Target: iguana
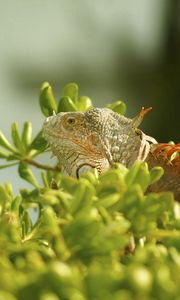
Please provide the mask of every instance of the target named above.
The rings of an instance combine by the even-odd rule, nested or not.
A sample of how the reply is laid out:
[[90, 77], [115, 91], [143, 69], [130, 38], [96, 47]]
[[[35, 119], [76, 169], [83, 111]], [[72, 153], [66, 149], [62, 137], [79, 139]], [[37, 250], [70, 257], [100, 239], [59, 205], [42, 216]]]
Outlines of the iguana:
[[[47, 118], [44, 123], [43, 128], [43, 137], [47, 140], [54, 155], [57, 156], [65, 172], [70, 175], [78, 178], [82, 174], [92, 168], [97, 168], [99, 173], [113, 166], [115, 162], [121, 163], [127, 167], [131, 167], [135, 161], [139, 160], [148, 162], [149, 168], [159, 165], [163, 167], [165, 172], [162, 178], [155, 184], [149, 188], [153, 191], [173, 191], [176, 200], [180, 201], [180, 156], [174, 152], [180, 152], [180, 144], [175, 145], [165, 144], [159, 144], [154, 138], [147, 135], [141, 131], [138, 127], [141, 123], [145, 114], [151, 110], [151, 108], [142, 108], [140, 112], [135, 118], [131, 119], [118, 114], [107, 108], [95, 108], [85, 112], [62, 112]], [[177, 156], [172, 160], [172, 155]]]

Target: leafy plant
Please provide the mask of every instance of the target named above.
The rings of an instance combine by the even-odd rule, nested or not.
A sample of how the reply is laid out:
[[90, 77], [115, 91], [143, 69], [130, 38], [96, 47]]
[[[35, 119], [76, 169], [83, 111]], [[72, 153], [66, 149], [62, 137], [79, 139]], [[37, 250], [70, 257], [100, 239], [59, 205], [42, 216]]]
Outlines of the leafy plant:
[[[20, 135], [17, 123], [12, 123], [12, 145], [0, 132], [0, 159], [6, 163], [1, 164], [1, 169], [17, 164], [20, 177], [32, 184], [32, 190], [22, 189], [18, 195], [14, 196], [10, 182], [0, 187], [0, 282], [0, 300], [55, 300], [59, 299], [66, 300], [104, 300], [159, 299], [176, 300], [180, 299], [180, 206], [175, 202], [171, 193], [146, 193], [148, 186], [158, 180], [164, 171], [158, 166], [149, 171], [147, 163], [137, 163], [129, 169], [119, 164], [99, 177], [96, 171], [87, 173], [78, 179], [62, 175], [58, 164], [54, 166], [38, 163], [38, 157], [48, 150], [47, 145], [40, 132], [31, 140], [32, 130], [31, 123], [26, 122]], [[44, 115], [48, 116], [60, 111], [83, 111], [92, 107], [92, 101], [87, 97], [78, 95], [78, 86], [74, 83], [66, 85], [58, 103], [53, 95], [52, 88], [48, 83], [43, 83], [40, 93], [40, 106]], [[107, 106], [120, 114], [125, 114], [126, 106], [121, 100]], [[37, 180], [31, 169], [31, 165], [41, 169], [42, 183]], [[37, 212], [37, 220], [33, 224], [30, 209]], [[135, 251], [131, 250], [135, 240]]]

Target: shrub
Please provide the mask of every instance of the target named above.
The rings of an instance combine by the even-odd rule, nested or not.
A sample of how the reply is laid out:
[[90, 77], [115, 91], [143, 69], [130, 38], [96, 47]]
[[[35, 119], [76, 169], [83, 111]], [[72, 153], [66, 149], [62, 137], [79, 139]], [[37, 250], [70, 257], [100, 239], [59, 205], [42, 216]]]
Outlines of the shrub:
[[[146, 163], [136, 163], [129, 170], [120, 164], [99, 176], [95, 170], [84, 175], [79, 179], [62, 176], [59, 165], [53, 166], [40, 164], [38, 159], [47, 149], [47, 145], [40, 132], [31, 140], [32, 128], [31, 123], [25, 122], [21, 136], [16, 123], [12, 123], [12, 145], [0, 132], [0, 158], [7, 163], [0, 165], [1, 169], [17, 164], [20, 177], [27, 181], [34, 187], [30, 190], [22, 188], [18, 195], [14, 196], [10, 182], [0, 187], [0, 292], [0, 300], [83, 300], [87, 299], [98, 300], [128, 300], [159, 299], [176, 300], [180, 299], [180, 210], [171, 193], [145, 193], [149, 184], [159, 179], [162, 172], [161, 168], [156, 167], [149, 171]], [[40, 96], [40, 107], [45, 116], [50, 116], [53, 112], [85, 110], [92, 107], [92, 101], [87, 97], [78, 95], [78, 88], [76, 84], [68, 84], [64, 89], [58, 105], [48, 82], [42, 85]], [[125, 114], [126, 106], [121, 100], [107, 106], [120, 114]], [[31, 165], [41, 169], [42, 183], [37, 180], [31, 169]], [[36, 211], [37, 215], [36, 223], [32, 222], [32, 214], [29, 209]], [[135, 250], [131, 251], [133, 239], [136, 245]]]

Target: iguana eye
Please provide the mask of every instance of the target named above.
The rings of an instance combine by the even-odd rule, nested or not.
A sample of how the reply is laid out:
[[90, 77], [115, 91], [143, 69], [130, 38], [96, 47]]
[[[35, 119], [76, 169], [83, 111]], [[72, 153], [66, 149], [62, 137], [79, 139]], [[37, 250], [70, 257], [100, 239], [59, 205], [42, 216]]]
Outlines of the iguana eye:
[[67, 124], [70, 125], [74, 125], [76, 120], [74, 117], [69, 117], [67, 120]]

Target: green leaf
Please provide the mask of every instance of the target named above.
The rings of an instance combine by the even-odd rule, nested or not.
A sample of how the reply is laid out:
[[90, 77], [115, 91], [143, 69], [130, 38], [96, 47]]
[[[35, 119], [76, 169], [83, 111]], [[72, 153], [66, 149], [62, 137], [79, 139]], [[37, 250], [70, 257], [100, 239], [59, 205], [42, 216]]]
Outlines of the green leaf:
[[40, 131], [35, 137], [31, 144], [30, 148], [33, 149], [35, 149], [40, 151], [44, 151], [47, 147], [47, 141], [43, 138], [42, 133], [42, 131]]
[[97, 207], [101, 207], [102, 206], [106, 208], [110, 207], [119, 201], [120, 197], [121, 196], [117, 193], [112, 193], [114, 194], [111, 194], [102, 198], [98, 201], [97, 202]]
[[63, 96], [70, 98], [75, 104], [78, 98], [78, 85], [75, 83], [70, 83], [66, 85], [65, 86], [63, 90], [62, 96], [65, 97]]
[[147, 163], [137, 161], [132, 167], [131, 167], [125, 178], [125, 180], [128, 186], [132, 186], [131, 185], [136, 183], [140, 185], [144, 192], [150, 183], [150, 175], [148, 170], [148, 166]]
[[4, 290], [0, 291], [0, 300], [17, 300], [17, 299], [13, 294], [8, 292], [9, 291], [2, 291]]
[[55, 98], [53, 94], [52, 89], [48, 82], [44, 82], [41, 87], [40, 92], [39, 101], [41, 110], [43, 114], [47, 117], [53, 115], [53, 111], [56, 112], [57, 112], [57, 104]]
[[11, 206], [12, 211], [18, 215], [19, 217], [19, 208], [22, 198], [21, 200], [21, 196], [17, 195], [19, 196], [15, 197], [15, 199], [13, 199]]
[[111, 169], [102, 174], [99, 179], [99, 183], [97, 186], [97, 194], [99, 198], [102, 198], [112, 194], [125, 191], [126, 187], [126, 185], [123, 177], [124, 177], [120, 172], [120, 170], [116, 169]]
[[128, 268], [129, 274], [129, 278], [130, 284], [135, 290], [148, 291], [152, 288], [153, 280], [152, 276], [149, 270], [143, 266], [137, 266], [136, 265]]
[[5, 189], [8, 195], [12, 197], [13, 199], [13, 190], [12, 186], [10, 182], [6, 182], [5, 185]]
[[73, 196], [74, 196], [72, 202], [71, 201], [70, 212], [72, 214], [74, 214], [78, 212], [82, 209], [87, 208], [85, 207], [89, 206], [92, 201], [92, 199], [95, 194], [95, 190], [91, 184], [85, 178], [81, 178], [79, 181], [79, 182], [74, 191]]
[[16, 163], [4, 164], [6, 165], [0, 165], [0, 169], [8, 168], [9, 167], [14, 166], [18, 164], [18, 162], [14, 162]]
[[22, 135], [22, 140], [23, 144], [26, 148], [30, 145], [32, 137], [32, 124], [29, 122], [25, 122], [24, 125]]
[[[133, 217], [132, 213], [133, 211], [133, 214], [137, 213], [137, 211], [138, 211], [143, 199], [143, 193], [141, 188], [139, 184], [133, 184], [132, 186], [127, 189], [123, 195], [123, 196], [119, 202], [119, 206], [126, 216], [128, 216], [128, 218], [133, 218]], [[131, 211], [132, 209], [132, 212]]]
[[22, 221], [24, 224], [24, 234], [26, 235], [31, 231], [32, 227], [32, 222], [28, 211], [25, 210], [23, 213], [22, 217]]
[[18, 171], [21, 178], [22, 178], [33, 185], [33, 186], [38, 187], [39, 187], [39, 185], [34, 175], [29, 167], [29, 165], [25, 163], [22, 163], [22, 161], [19, 165]]
[[82, 96], [78, 99], [77, 104], [78, 111], [85, 111], [89, 109], [93, 108], [93, 104], [90, 98], [86, 96]]
[[11, 130], [11, 134], [13, 142], [16, 148], [22, 153], [24, 153], [24, 146], [21, 139], [19, 131], [17, 122], [14, 122], [12, 125]]
[[[40, 300], [59, 300], [59, 298], [56, 294], [49, 292], [43, 292], [43, 294], [41, 296]], [[83, 298], [82, 300], [84, 300]]]
[[152, 184], [159, 180], [161, 178], [164, 173], [164, 171], [162, 167], [156, 166], [158, 167], [153, 167], [150, 171], [150, 183]]
[[120, 101], [117, 101], [113, 103], [107, 105], [107, 108], [109, 108], [115, 112], [120, 113], [118, 114], [124, 115], [126, 112], [126, 107], [125, 103], [119, 100]]
[[4, 158], [7, 159], [8, 158], [10, 153], [6, 151], [3, 151], [1, 148], [0, 151], [0, 158]]
[[46, 172], [42, 171], [41, 174], [41, 178], [43, 182], [44, 186], [49, 188], [50, 187], [49, 184]]
[[147, 188], [150, 183], [150, 176], [147, 163], [142, 163], [140, 166], [135, 178], [134, 183], [136, 183], [140, 184], [141, 188], [142, 188], [143, 192], [145, 192]]
[[72, 101], [70, 97], [66, 96], [65, 96], [61, 98], [58, 105], [58, 112], [63, 112], [76, 111], [78, 110], [76, 106], [73, 101]]
[[12, 200], [12, 196], [7, 190], [7, 188], [0, 185], [0, 204], [4, 204], [2, 205], [5, 206], [7, 208], [9, 208], [10, 204], [11, 206]]
[[12, 145], [10, 144], [1, 131], [0, 132], [0, 146], [2, 146], [2, 147], [7, 149], [11, 151], [11, 152], [15, 152], [16, 151]]
[[58, 220], [55, 213], [51, 207], [46, 207], [41, 210], [41, 214], [39, 219], [33, 230], [32, 235], [33, 238], [43, 238], [52, 239], [54, 235], [55, 236], [60, 233], [58, 226]]
[[61, 186], [64, 190], [69, 192], [73, 194], [74, 191], [78, 185], [78, 180], [75, 178], [70, 176], [67, 176], [63, 177], [61, 182]]

